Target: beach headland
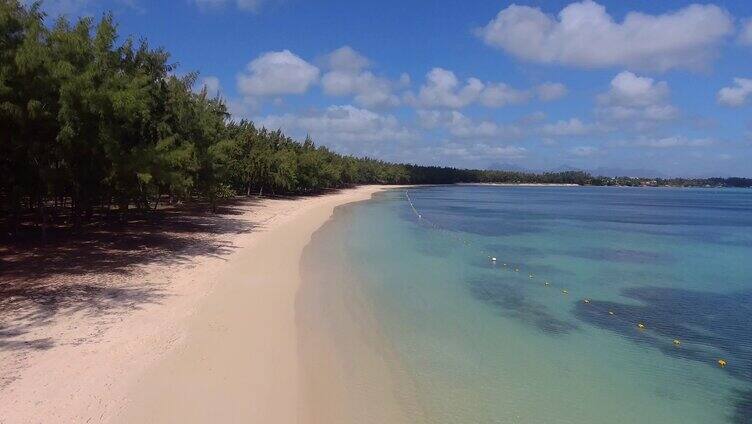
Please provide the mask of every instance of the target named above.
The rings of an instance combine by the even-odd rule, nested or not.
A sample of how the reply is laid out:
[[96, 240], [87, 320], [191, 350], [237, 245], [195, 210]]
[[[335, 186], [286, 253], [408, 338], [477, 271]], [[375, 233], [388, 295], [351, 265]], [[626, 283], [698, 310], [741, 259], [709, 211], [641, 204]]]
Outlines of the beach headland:
[[[291, 199], [264, 199], [234, 209], [232, 223], [241, 225], [237, 231], [225, 231], [198, 241], [190, 250], [142, 263], [127, 264], [115, 275], [99, 269], [61, 276], [59, 291], [81, 289], [84, 279], [89, 290], [59, 306], [40, 320], [29, 319], [28, 306], [39, 316], [44, 307], [43, 300], [33, 299], [2, 317], [2, 329], [15, 331], [16, 336], [4, 336], [0, 344], [3, 383], [0, 387], [0, 423], [52, 422], [184, 422], [229, 421], [283, 423], [299, 421], [299, 367], [295, 309], [296, 295], [301, 283], [299, 261], [313, 233], [328, 220], [336, 206], [369, 199], [374, 193], [395, 186], [365, 186], [324, 195]], [[216, 249], [201, 249], [207, 245], [222, 246]]]

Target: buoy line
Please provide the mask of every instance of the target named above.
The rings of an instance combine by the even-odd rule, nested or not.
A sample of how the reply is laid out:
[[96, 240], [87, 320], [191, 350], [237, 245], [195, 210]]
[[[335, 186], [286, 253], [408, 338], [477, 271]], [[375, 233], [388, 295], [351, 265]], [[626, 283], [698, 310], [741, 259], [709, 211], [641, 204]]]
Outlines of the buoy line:
[[[409, 205], [419, 221], [440, 232], [447, 234], [452, 238], [463, 243], [466, 246], [471, 246], [471, 242], [462, 238], [453, 231], [444, 228], [426, 218], [418, 210], [409, 194], [408, 190], [405, 190], [405, 195]], [[490, 262], [495, 268], [499, 261], [497, 257], [491, 253], [483, 249], [478, 249], [482, 254], [486, 255]], [[636, 326], [640, 332], [645, 332], [649, 331], [646, 324], [642, 321], [637, 321]], [[724, 359], [718, 359], [716, 362], [719, 368], [726, 368], [728, 362]], [[683, 344], [677, 337], [671, 341], [675, 348], [680, 348]], [[511, 270], [507, 262], [503, 262], [502, 268], [508, 271]], [[583, 298], [582, 302], [587, 305], [591, 304], [590, 298]], [[562, 288], [561, 293], [565, 296], [569, 294], [568, 289]], [[614, 311], [608, 309], [607, 314], [612, 317], [616, 316]], [[551, 286], [548, 280], [544, 280], [544, 286]], [[519, 267], [516, 267], [512, 270], [517, 273], [521, 271]], [[529, 272], [529, 280], [534, 280], [534, 275]]]

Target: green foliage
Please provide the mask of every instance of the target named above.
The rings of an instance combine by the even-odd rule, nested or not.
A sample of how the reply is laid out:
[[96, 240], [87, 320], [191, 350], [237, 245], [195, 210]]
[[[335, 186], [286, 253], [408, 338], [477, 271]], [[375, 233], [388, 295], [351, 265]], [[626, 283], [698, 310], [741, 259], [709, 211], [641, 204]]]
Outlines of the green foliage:
[[584, 172], [534, 173], [474, 170], [394, 164], [372, 159], [343, 156], [317, 145], [309, 138], [299, 143], [280, 132], [257, 128], [250, 121], [230, 121], [223, 99], [208, 97], [206, 91], [194, 93], [195, 74], [177, 78], [167, 52], [130, 39], [119, 42], [116, 25], [111, 14], [96, 22], [88, 17], [73, 23], [62, 17], [48, 27], [37, 3], [25, 5], [16, 0], [0, 0], [0, 199], [4, 208], [0, 213], [13, 227], [24, 204], [40, 211], [42, 223], [49, 203], [69, 204], [74, 224], [92, 213], [93, 208], [127, 210], [132, 206], [147, 211], [167, 196], [171, 201], [201, 199], [216, 205], [216, 201], [236, 195], [306, 193], [367, 183], [394, 184], [442, 184], [462, 182], [533, 183], [559, 183], [605, 185], [697, 185], [750, 187], [749, 179], [663, 180], [593, 177]]

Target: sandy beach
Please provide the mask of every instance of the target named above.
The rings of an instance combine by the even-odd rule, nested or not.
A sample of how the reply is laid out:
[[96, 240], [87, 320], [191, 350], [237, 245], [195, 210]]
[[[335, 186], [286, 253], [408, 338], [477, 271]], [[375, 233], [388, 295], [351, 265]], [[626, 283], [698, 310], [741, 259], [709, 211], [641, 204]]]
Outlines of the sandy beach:
[[[0, 389], [0, 423], [63, 422], [236, 422], [283, 423], [299, 421], [299, 369], [295, 309], [295, 297], [300, 285], [299, 257], [312, 235], [331, 215], [336, 206], [367, 199], [384, 186], [367, 186], [320, 196], [295, 199], [267, 199], [234, 206], [232, 220], [223, 223], [230, 228], [192, 239], [193, 244], [177, 252], [157, 252], [146, 260], [122, 264], [115, 274], [104, 266], [88, 273], [86, 269], [43, 277], [54, 280], [58, 292], [80, 291], [75, 299], [53, 297], [57, 302], [55, 312], [43, 314], [45, 303], [34, 296], [11, 296], [13, 309], [2, 316], [0, 354], [2, 385]], [[44, 285], [45, 294], [52, 291], [50, 282]]]

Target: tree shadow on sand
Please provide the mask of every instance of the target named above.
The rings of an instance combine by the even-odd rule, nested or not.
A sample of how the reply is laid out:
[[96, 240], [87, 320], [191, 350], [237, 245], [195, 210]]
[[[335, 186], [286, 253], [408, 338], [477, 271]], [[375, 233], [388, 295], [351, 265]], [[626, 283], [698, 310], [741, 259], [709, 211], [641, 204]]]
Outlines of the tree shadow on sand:
[[54, 227], [49, 230], [47, 242], [42, 246], [34, 231], [13, 239], [0, 237], [0, 278], [7, 279], [33, 280], [62, 274], [67, 275], [87, 274], [99, 272], [118, 273], [129, 273], [133, 271], [132, 266], [153, 263], [172, 263], [187, 260], [196, 256], [212, 255], [221, 256], [231, 252], [232, 246], [212, 240], [212, 236], [250, 232], [257, 224], [232, 216], [243, 213], [242, 207], [250, 202], [237, 202], [223, 207], [218, 214], [210, 214], [191, 208], [160, 211], [144, 216], [135, 216], [124, 222], [114, 219], [103, 219], [95, 221], [76, 232], [67, 227]]
[[47, 325], [59, 316], [80, 313], [105, 316], [137, 309], [147, 304], [160, 302], [166, 295], [165, 287], [142, 280], [135, 282], [127, 277], [137, 274], [141, 266], [158, 263], [167, 265], [186, 262], [198, 257], [224, 257], [236, 248], [222, 236], [249, 232], [261, 224], [236, 217], [245, 213], [257, 200], [243, 200], [229, 202], [221, 207], [216, 214], [207, 213], [203, 207], [188, 207], [163, 210], [140, 216], [130, 216], [126, 223], [114, 218], [98, 217], [76, 232], [62, 225], [50, 227], [46, 244], [42, 245], [32, 229], [15, 238], [0, 238], [0, 351], [26, 351], [47, 349], [55, 345], [56, 340], [49, 337], [35, 339], [31, 332], [36, 328]]

